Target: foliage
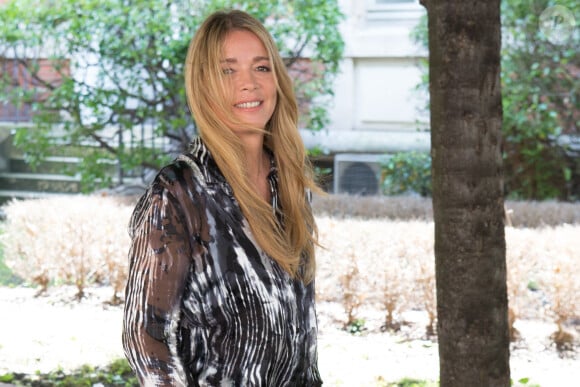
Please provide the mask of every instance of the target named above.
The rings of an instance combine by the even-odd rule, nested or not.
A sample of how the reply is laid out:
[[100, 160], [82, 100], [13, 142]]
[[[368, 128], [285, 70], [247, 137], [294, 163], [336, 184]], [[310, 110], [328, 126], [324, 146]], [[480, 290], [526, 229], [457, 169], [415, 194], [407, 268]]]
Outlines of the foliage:
[[[501, 4], [502, 30], [502, 86], [503, 122], [502, 129], [504, 140], [503, 155], [506, 192], [509, 198], [540, 200], [558, 198], [568, 200], [578, 199], [580, 192], [580, 167], [578, 150], [572, 151], [566, 143], [566, 135], [580, 136], [580, 107], [578, 97], [580, 87], [578, 41], [578, 29], [570, 39], [560, 42], [549, 41], [540, 27], [541, 13], [549, 7], [557, 5], [567, 8], [577, 19], [580, 14], [580, 4], [575, 0], [503, 0]], [[427, 21], [425, 16], [413, 32], [412, 38], [427, 48]], [[417, 88], [423, 90], [428, 86], [427, 66], [422, 64], [424, 77]]]
[[349, 323], [345, 328], [346, 331], [353, 335], [359, 335], [363, 333], [366, 330], [365, 325], [365, 320], [363, 319], [355, 319]]
[[439, 383], [411, 378], [404, 378], [394, 383], [389, 383], [384, 386], [388, 387], [435, 387], [439, 386]]
[[516, 386], [521, 386], [536, 387], [540, 387], [540, 385], [536, 384], [528, 384], [530, 383], [530, 379], [528, 378], [521, 378], [517, 380], [517, 385], [516, 383], [515, 385], [513, 380], [511, 380], [511, 385]]
[[15, 275], [9, 267], [5, 263], [3, 257], [0, 257], [0, 286], [15, 286], [20, 284], [23, 282], [22, 279]]
[[[0, 286], [14, 286], [19, 284], [23, 281], [19, 277], [15, 275], [9, 267], [5, 264], [4, 253], [4, 249], [1, 243], [0, 245]], [[3, 223], [0, 227], [0, 238], [3, 231], [4, 226]]]
[[[117, 163], [122, 170], [156, 169], [185, 147], [196, 130], [187, 108], [182, 73], [189, 41], [197, 27], [210, 12], [223, 8], [237, 8], [245, 10], [262, 20], [272, 33], [291, 73], [296, 75], [297, 91], [304, 114], [302, 121], [306, 127], [317, 131], [328, 123], [327, 108], [333, 80], [345, 45], [337, 27], [343, 17], [335, 0], [264, 1], [256, 2], [229, 0], [188, 1], [184, 0], [61, 0], [57, 2], [23, 0], [9, 2], [0, 8], [0, 59], [12, 58], [25, 70], [32, 83], [29, 89], [15, 85], [6, 71], [0, 75], [0, 101], [10, 101], [16, 105], [31, 104], [33, 109], [34, 130], [19, 128], [15, 136], [15, 144], [24, 152], [28, 161], [35, 165], [51, 154], [60, 154], [57, 148], [90, 145], [98, 148], [98, 152], [89, 153], [80, 167], [84, 191], [111, 184], [111, 176], [106, 170], [110, 163]], [[309, 63], [306, 75], [300, 65]]]
[[[37, 373], [36, 375], [16, 374], [12, 373], [0, 375], [0, 382], [11, 383], [20, 386], [49, 387], [49, 386], [70, 387], [102, 385], [104, 387], [111, 387], [118, 386], [131, 387], [139, 385], [137, 380], [125, 359], [117, 359], [107, 366], [102, 368], [86, 365], [69, 373], [59, 370], [44, 374]], [[387, 383], [380, 380], [376, 386], [395, 387], [436, 387], [440, 384], [435, 382], [410, 378], [405, 378], [393, 383]]]
[[526, 0], [512, 1], [502, 3], [503, 33], [505, 37], [502, 55], [502, 86], [505, 90], [503, 99], [504, 123], [506, 183], [510, 196], [518, 198], [544, 199], [551, 198], [574, 199], [571, 187], [573, 177], [580, 178], [580, 170], [574, 170], [563, 149], [557, 143], [562, 134], [580, 134], [580, 120], [578, 92], [580, 88], [579, 68], [578, 35], [562, 43], [552, 42], [545, 37], [539, 25], [542, 12], [547, 8], [556, 4], [567, 7], [574, 15], [580, 15], [580, 4], [576, 1]]
[[47, 387], [51, 386], [68, 387], [92, 386], [99, 385], [106, 387], [121, 386], [128, 387], [139, 386], [138, 382], [126, 359], [117, 359], [107, 366], [102, 368], [85, 365], [76, 370], [69, 372], [59, 369], [49, 373], [44, 374], [38, 373], [34, 375], [30, 375], [18, 373], [12, 373], [0, 375], [0, 382], [9, 383], [21, 386]]
[[419, 194], [424, 197], [431, 196], [432, 192], [431, 179], [431, 158], [429, 153], [413, 151], [411, 152], [403, 152], [395, 154], [384, 161], [381, 165], [384, 178], [383, 183], [383, 193], [390, 195], [396, 195], [414, 192]]

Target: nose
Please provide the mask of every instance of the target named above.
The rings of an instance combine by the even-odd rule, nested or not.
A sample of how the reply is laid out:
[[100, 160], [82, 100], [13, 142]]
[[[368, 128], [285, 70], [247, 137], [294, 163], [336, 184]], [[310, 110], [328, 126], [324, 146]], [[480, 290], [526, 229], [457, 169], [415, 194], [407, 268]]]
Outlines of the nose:
[[242, 91], [250, 91], [254, 90], [258, 88], [258, 86], [255, 75], [251, 70], [249, 71], [244, 71], [240, 72], [239, 86]]

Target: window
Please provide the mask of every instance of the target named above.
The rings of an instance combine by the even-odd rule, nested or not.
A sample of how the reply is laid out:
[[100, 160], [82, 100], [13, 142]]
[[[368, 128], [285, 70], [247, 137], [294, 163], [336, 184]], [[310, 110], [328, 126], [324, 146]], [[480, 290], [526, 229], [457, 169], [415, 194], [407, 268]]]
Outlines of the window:
[[[62, 76], [70, 74], [68, 60], [60, 61], [58, 65], [58, 71], [54, 63], [47, 59], [23, 60], [19, 60], [11, 58], [0, 58], [0, 77], [3, 82], [7, 82], [6, 95], [15, 89], [20, 89], [23, 91], [28, 91], [32, 93], [30, 102], [37, 101], [43, 101], [48, 97], [51, 88], [59, 86], [62, 82]], [[5, 98], [0, 101], [0, 122], [27, 122], [32, 120], [32, 107], [31, 103], [23, 103], [15, 105]], [[36, 68], [34, 75], [30, 72], [30, 68]]]
[[367, 0], [367, 22], [383, 22], [381, 21], [397, 22], [416, 21], [424, 11], [423, 7], [419, 4], [419, 0]]
[[[26, 89], [30, 89], [30, 80], [28, 75], [23, 66], [17, 64], [16, 60], [1, 58], [0, 75], [4, 81], [9, 82], [6, 90], [8, 95], [15, 87], [22, 86]], [[31, 120], [31, 108], [30, 104], [23, 104], [19, 106], [14, 105], [9, 101], [5, 99], [0, 101], [0, 121], [23, 122]]]
[[414, 3], [418, 2], [415, 0], [371, 0], [370, 2], [375, 4], [378, 6], [384, 5], [388, 5], [400, 3]]

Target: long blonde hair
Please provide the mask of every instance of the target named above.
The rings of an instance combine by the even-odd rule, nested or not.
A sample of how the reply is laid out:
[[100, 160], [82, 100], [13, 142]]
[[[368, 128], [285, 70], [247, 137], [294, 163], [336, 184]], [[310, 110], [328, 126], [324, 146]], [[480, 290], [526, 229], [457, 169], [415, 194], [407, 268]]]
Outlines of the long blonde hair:
[[[291, 275], [308, 283], [315, 277], [315, 257], [314, 250], [318, 236], [317, 229], [307, 196], [308, 192], [320, 192], [313, 179], [312, 169], [297, 127], [298, 119], [298, 109], [292, 82], [286, 71], [283, 61], [270, 34], [260, 22], [245, 12], [234, 10], [215, 12], [206, 19], [190, 42], [185, 65], [185, 88], [189, 107], [197, 124], [200, 136], [210, 151], [218, 166], [230, 185], [259, 245]], [[249, 182], [245, 167], [246, 157], [241, 140], [230, 128], [232, 122], [237, 125], [245, 126], [234, 118], [226, 99], [226, 88], [220, 63], [223, 55], [223, 44], [227, 34], [233, 30], [247, 30], [256, 35], [263, 43], [268, 53], [277, 87], [277, 104], [272, 116], [265, 129], [246, 128], [264, 132], [264, 146], [270, 149], [274, 155], [278, 172], [281, 213], [275, 214], [269, 204], [256, 193]], [[281, 216], [281, 223], [276, 219]]]

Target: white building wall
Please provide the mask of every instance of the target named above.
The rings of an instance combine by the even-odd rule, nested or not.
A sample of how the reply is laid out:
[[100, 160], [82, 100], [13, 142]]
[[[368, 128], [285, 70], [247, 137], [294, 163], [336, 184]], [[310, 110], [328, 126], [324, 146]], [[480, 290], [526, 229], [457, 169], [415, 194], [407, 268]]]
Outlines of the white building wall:
[[330, 112], [331, 123], [324, 133], [302, 133], [307, 147], [320, 146], [330, 154], [346, 152], [363, 153], [382, 153], [416, 149], [429, 150], [428, 116], [421, 110], [425, 106], [426, 96], [414, 91], [421, 78], [418, 61], [426, 55], [425, 51], [413, 43], [410, 37], [411, 31], [425, 12], [424, 8], [415, 0], [340, 0], [339, 3], [346, 18], [340, 27], [346, 44], [344, 57], [335, 85], [334, 104]]

